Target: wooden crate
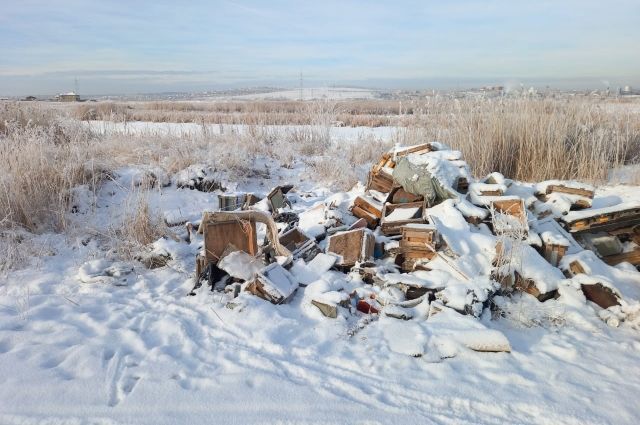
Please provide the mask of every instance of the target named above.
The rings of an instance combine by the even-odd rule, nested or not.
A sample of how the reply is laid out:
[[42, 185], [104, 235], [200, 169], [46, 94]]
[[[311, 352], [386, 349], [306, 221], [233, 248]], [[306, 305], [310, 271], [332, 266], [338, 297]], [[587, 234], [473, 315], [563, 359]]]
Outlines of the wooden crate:
[[[426, 204], [425, 200], [420, 202], [397, 204], [386, 203], [383, 209], [381, 221], [381, 226], [382, 232], [386, 235], [400, 235], [402, 226], [408, 224], [415, 223], [419, 224], [422, 223], [426, 223]], [[417, 209], [416, 214], [411, 218], [395, 220], [388, 220], [394, 212], [401, 209]]]
[[354, 203], [351, 209], [353, 215], [359, 218], [365, 219], [369, 228], [373, 229], [377, 226], [382, 215], [382, 208], [371, 200], [361, 196], [358, 196], [354, 201]]
[[427, 249], [427, 245], [435, 248], [438, 236], [435, 226], [426, 224], [414, 225], [409, 224], [401, 227], [402, 238], [400, 242], [400, 247], [408, 250], [415, 249]]
[[623, 262], [628, 262], [636, 266], [640, 265], [640, 249], [636, 249], [629, 252], [603, 257], [602, 258], [603, 261], [612, 266], [616, 265]]
[[[524, 202], [521, 198], [511, 197], [506, 197], [503, 199], [495, 199], [490, 201], [490, 207], [500, 213], [516, 217], [521, 224], [523, 229], [528, 232], [529, 227], [527, 217], [527, 211]], [[494, 229], [494, 231], [501, 233], [505, 232], [508, 233], [510, 229]]]
[[367, 186], [367, 190], [374, 190], [385, 193], [390, 193], [394, 186], [393, 176], [389, 173], [383, 168], [382, 168], [377, 171], [372, 170], [369, 174]]
[[357, 229], [352, 231], [339, 232], [329, 237], [327, 251], [336, 254], [339, 258], [337, 265], [344, 267], [349, 267], [353, 266], [358, 262], [362, 262], [367, 261], [373, 258], [375, 243], [375, 237], [368, 229]]
[[297, 227], [293, 227], [279, 237], [280, 244], [287, 248], [292, 254], [294, 259], [301, 258], [305, 258], [305, 260], [311, 260], [313, 255], [315, 256], [319, 250], [315, 240], [309, 238]]
[[552, 265], [557, 267], [560, 261], [566, 254], [568, 247], [566, 246], [554, 244], [543, 244], [542, 251], [543, 249], [543, 255], [546, 260]]
[[402, 266], [403, 271], [412, 271], [418, 261], [431, 260], [436, 256], [435, 250], [438, 243], [438, 236], [435, 226], [424, 224], [409, 224], [401, 227], [402, 237], [400, 244], [400, 250], [404, 259]]
[[[631, 228], [640, 225], [640, 207], [635, 204], [631, 207], [615, 211], [601, 212], [594, 210], [592, 215], [584, 216], [578, 219], [571, 220], [564, 217], [568, 230], [572, 233], [605, 231], [609, 232], [618, 229]], [[567, 217], [570, 217], [570, 213]]]

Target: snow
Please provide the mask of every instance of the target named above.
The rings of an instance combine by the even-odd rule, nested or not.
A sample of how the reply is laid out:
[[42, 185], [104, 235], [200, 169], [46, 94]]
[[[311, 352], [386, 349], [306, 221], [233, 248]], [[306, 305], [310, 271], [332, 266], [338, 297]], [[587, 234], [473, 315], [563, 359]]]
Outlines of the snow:
[[535, 230], [539, 233], [545, 244], [554, 244], [568, 247], [567, 254], [572, 254], [581, 251], [582, 249], [571, 235], [567, 232], [551, 217], [548, 217], [544, 219], [535, 221], [534, 226]]
[[259, 274], [260, 278], [264, 285], [264, 289], [269, 295], [275, 299], [281, 298], [286, 299], [297, 289], [298, 283], [291, 273], [285, 269], [278, 263], [273, 263], [264, 268]]
[[300, 284], [309, 284], [320, 279], [324, 274], [328, 272], [338, 259], [338, 257], [332, 254], [318, 253], [308, 264], [302, 259], [297, 260], [290, 270]]
[[428, 172], [446, 187], [455, 187], [457, 183], [458, 178], [462, 176], [470, 179], [470, 174], [466, 163], [460, 159], [462, 156], [461, 152], [449, 150], [439, 150], [423, 154], [410, 154], [406, 156], [409, 162], [417, 166], [426, 166]]
[[[115, 226], [122, 222], [126, 202], [144, 167], [132, 166], [120, 170], [94, 194], [78, 188], [80, 211], [69, 214], [69, 233], [36, 235], [33, 243], [51, 254], [28, 260], [27, 267], [0, 276], [0, 424], [98, 424], [325, 423], [489, 424], [508, 423], [537, 424], [637, 424], [636, 398], [640, 384], [640, 341], [638, 334], [640, 275], [623, 264], [612, 268], [602, 263], [590, 250], [564, 256], [561, 269], [578, 259], [591, 277], [613, 285], [623, 297], [624, 305], [596, 312], [576, 287], [587, 277], [569, 279], [545, 262], [533, 248], [525, 246], [521, 274], [540, 281], [543, 289], [558, 288], [559, 298], [541, 303], [528, 294], [493, 298], [494, 312], [481, 308], [494, 284], [491, 279], [497, 239], [484, 225], [471, 226], [464, 220], [472, 206], [460, 200], [448, 200], [426, 211], [447, 246], [428, 266], [433, 270], [401, 275], [392, 265], [382, 264], [378, 276], [388, 284], [382, 290], [362, 283], [358, 276], [329, 270], [336, 257], [321, 253], [308, 263], [298, 259], [289, 272], [273, 264], [267, 274], [276, 291], [289, 292], [304, 280], [309, 286], [298, 288], [287, 304], [275, 305], [244, 292], [237, 298], [202, 287], [191, 297], [195, 254], [201, 250], [201, 239], [184, 242], [185, 226], [172, 227], [178, 240], [162, 239], [153, 244], [153, 251], [169, 253], [172, 259], [167, 266], [149, 270], [136, 261], [117, 259], [108, 248], [109, 223]], [[335, 195], [302, 177], [301, 169], [271, 168], [271, 181], [261, 185], [257, 178], [228, 182], [228, 175], [215, 176], [227, 187], [264, 196], [268, 188], [287, 180], [309, 196], [293, 204], [300, 215], [300, 228], [311, 237], [323, 233], [328, 199], [336, 199], [342, 212], [357, 192]], [[197, 221], [201, 211], [217, 209], [217, 193], [175, 188], [176, 184], [147, 191], [149, 207], [165, 219]], [[325, 318], [311, 303], [312, 298], [339, 305], [353, 292], [385, 305], [381, 315], [352, 314], [344, 306], [336, 319]], [[638, 199], [638, 187], [599, 188], [592, 205], [605, 208]], [[401, 283], [443, 290], [437, 302], [419, 301], [409, 309], [394, 284]], [[529, 198], [532, 185], [513, 183], [506, 192]], [[255, 271], [230, 257], [228, 261], [245, 277]], [[545, 240], [555, 240], [559, 235], [540, 231]], [[395, 319], [388, 314], [405, 314], [410, 320]], [[472, 305], [467, 316], [454, 311]]]
[[306, 87], [301, 89], [279, 90], [270, 92], [240, 95], [228, 96], [221, 97], [225, 99], [238, 100], [297, 100], [301, 99], [301, 91], [302, 89], [302, 99], [307, 100], [337, 100], [360, 99], [374, 99], [378, 93], [374, 90], [357, 88], [341, 87]]
[[416, 218], [416, 216], [420, 210], [419, 206], [412, 208], [396, 208], [389, 214], [385, 217], [385, 221], [389, 222], [398, 221], [402, 221], [411, 219]]
[[232, 277], [248, 281], [253, 279], [264, 267], [260, 259], [254, 257], [243, 251], [235, 251], [228, 254], [221, 259], [217, 266], [228, 273]]

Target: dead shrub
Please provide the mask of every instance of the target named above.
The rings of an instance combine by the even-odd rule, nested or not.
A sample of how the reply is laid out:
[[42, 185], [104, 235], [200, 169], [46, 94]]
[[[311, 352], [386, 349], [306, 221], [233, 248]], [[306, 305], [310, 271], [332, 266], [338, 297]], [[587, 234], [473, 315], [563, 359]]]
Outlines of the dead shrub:
[[359, 180], [356, 171], [343, 157], [331, 155], [313, 158], [309, 163], [312, 171], [311, 177], [315, 180], [326, 184], [332, 188], [339, 190], [346, 191], [350, 190]]
[[114, 249], [122, 258], [132, 259], [145, 246], [152, 243], [165, 236], [171, 235], [170, 231], [161, 215], [150, 208], [146, 194], [147, 189], [143, 188], [136, 188], [131, 191], [124, 204], [123, 212], [125, 211], [124, 217], [118, 227], [112, 229], [112, 234], [111, 238]]

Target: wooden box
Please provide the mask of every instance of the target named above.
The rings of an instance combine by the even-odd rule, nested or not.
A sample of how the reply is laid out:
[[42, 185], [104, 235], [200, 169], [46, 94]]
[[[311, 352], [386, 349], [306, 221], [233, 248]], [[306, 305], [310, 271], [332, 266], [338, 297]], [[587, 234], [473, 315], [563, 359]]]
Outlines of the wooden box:
[[298, 227], [294, 227], [279, 237], [279, 242], [291, 252], [294, 259], [303, 258], [308, 261], [312, 259], [319, 251], [319, 249], [315, 241], [306, 236]]
[[[529, 229], [527, 217], [527, 212], [523, 199], [516, 197], [503, 197], [505, 198], [491, 200], [490, 205], [491, 209], [499, 213], [510, 216], [515, 217], [524, 232], [527, 233]], [[513, 232], [518, 232], [519, 229], [513, 229], [508, 226], [501, 228], [503, 226], [496, 226], [500, 223], [494, 223], [494, 231], [498, 234], [503, 234]]]
[[378, 203], [371, 199], [365, 197], [359, 196], [355, 199], [351, 210], [354, 216], [367, 220], [367, 226], [372, 229], [373, 229], [377, 226], [382, 215], [382, 205]]
[[[388, 236], [401, 234], [401, 226], [412, 223], [426, 223], [426, 203], [422, 201], [412, 203], [394, 204], [386, 203], [383, 209], [381, 221], [381, 228], [383, 233]], [[406, 210], [406, 214], [402, 212]]]
[[345, 267], [349, 267], [353, 266], [358, 262], [362, 262], [367, 261], [373, 258], [375, 243], [375, 237], [368, 229], [357, 229], [351, 231], [339, 232], [329, 237], [327, 251], [336, 254], [339, 258], [337, 265]]

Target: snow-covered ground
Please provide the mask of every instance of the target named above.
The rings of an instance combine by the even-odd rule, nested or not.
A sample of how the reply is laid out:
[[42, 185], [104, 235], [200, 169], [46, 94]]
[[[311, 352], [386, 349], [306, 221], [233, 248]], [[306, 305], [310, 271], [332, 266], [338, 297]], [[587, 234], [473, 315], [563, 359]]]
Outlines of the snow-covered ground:
[[[160, 123], [140, 121], [126, 122], [96, 121], [85, 121], [84, 124], [93, 132], [99, 134], [105, 134], [165, 136], [182, 137], [192, 137], [199, 136], [204, 133], [212, 135], [229, 134], [241, 134], [252, 126], [241, 124], [213, 124], [179, 123]], [[330, 127], [331, 138], [337, 141], [353, 141], [361, 138], [374, 137], [386, 140], [390, 140], [404, 129], [396, 127]], [[311, 126], [299, 125], [289, 125], [285, 126], [273, 125], [264, 125], [259, 127], [266, 131], [283, 135], [298, 130], [307, 129]]]
[[340, 87], [303, 87], [302, 90], [298, 89], [285, 90], [263, 93], [230, 96], [224, 97], [233, 100], [297, 100], [301, 99], [308, 100], [339, 100], [362, 99], [372, 99], [376, 97], [377, 92], [369, 89]]
[[[90, 261], [112, 257], [101, 245], [100, 236], [108, 230], [106, 223], [120, 221], [129, 191], [140, 172], [132, 167], [118, 170], [115, 180], [107, 183], [74, 214], [70, 214], [71, 229], [64, 235], [42, 234], [35, 242], [40, 255], [29, 268], [13, 271], [0, 278], [0, 424], [105, 424], [318, 423], [495, 424], [638, 424], [637, 395], [640, 388], [640, 334], [636, 329], [608, 327], [587, 304], [578, 307], [553, 299], [543, 304], [526, 294], [509, 301], [510, 318], [492, 320], [488, 311], [478, 320], [464, 315], [450, 321], [445, 311], [430, 321], [402, 321], [388, 317], [372, 318], [363, 314], [327, 319], [309, 301], [315, 285], [299, 289], [290, 304], [276, 305], [243, 293], [232, 310], [225, 295], [201, 287], [192, 298], [194, 260], [199, 248], [197, 239], [191, 242], [162, 240], [155, 245], [173, 256], [167, 266], [151, 270], [132, 260], [120, 266], [134, 267], [134, 272], [119, 279], [100, 278], [84, 284], [79, 270]], [[290, 169], [272, 169], [269, 181], [254, 177], [224, 184], [234, 190], [266, 194], [272, 186], [288, 182], [297, 185], [294, 208], [301, 211], [329, 199], [347, 205], [363, 188], [338, 195], [306, 178], [302, 164]], [[217, 194], [180, 189], [173, 185], [148, 191], [150, 207], [168, 217], [181, 216], [193, 220], [204, 210], [217, 209]], [[456, 346], [439, 348], [451, 358], [430, 355], [430, 348], [440, 343], [453, 323], [473, 332], [500, 331], [508, 338], [512, 353], [482, 353]], [[638, 187], [619, 186], [598, 190], [593, 206], [603, 207], [640, 196]], [[352, 285], [341, 272], [328, 272], [323, 278], [327, 285]], [[629, 295], [640, 295], [640, 281], [630, 274], [625, 281]], [[134, 131], [156, 125], [129, 123], [126, 131]]]

